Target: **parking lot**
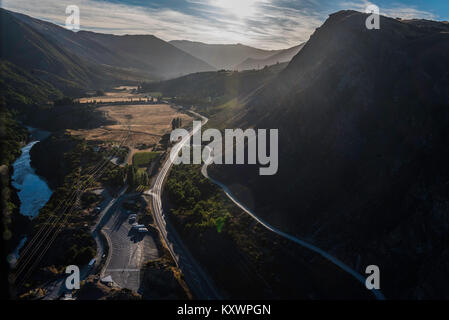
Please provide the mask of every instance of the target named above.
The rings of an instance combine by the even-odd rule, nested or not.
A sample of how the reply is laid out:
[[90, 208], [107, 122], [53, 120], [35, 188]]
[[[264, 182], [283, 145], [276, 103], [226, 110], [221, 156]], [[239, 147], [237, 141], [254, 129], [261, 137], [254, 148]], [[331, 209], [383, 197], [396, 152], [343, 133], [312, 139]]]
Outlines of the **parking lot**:
[[155, 243], [151, 235], [147, 233], [142, 233], [132, 227], [133, 220], [128, 218], [133, 212], [123, 208], [122, 203], [118, 203], [110, 210], [113, 210], [106, 224], [104, 225], [103, 230], [111, 247], [110, 256], [106, 264], [105, 271], [103, 276], [105, 277], [110, 275], [115, 283], [122, 288], [127, 288], [138, 292], [140, 284], [140, 269], [146, 261], [153, 259], [158, 258], [158, 251]]

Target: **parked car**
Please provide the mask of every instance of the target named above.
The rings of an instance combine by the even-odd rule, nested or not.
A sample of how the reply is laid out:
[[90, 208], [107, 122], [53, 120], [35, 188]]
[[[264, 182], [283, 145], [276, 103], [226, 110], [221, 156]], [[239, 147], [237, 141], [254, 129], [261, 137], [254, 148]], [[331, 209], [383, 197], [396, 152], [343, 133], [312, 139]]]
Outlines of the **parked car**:
[[138, 232], [141, 233], [147, 233], [148, 231], [149, 230], [145, 227], [142, 227], [138, 229]]
[[91, 260], [88, 265], [89, 268], [91, 268], [95, 265], [96, 261], [96, 259], [95, 258], [91, 259]]
[[97, 214], [101, 212], [101, 207], [98, 207], [98, 206], [94, 208], [93, 212], [96, 214]]

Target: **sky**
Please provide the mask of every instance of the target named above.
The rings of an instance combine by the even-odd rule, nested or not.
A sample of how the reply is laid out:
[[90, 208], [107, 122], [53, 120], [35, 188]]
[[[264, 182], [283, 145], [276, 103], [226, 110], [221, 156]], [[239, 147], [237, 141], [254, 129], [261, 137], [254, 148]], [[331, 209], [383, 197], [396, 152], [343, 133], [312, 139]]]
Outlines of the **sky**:
[[420, 18], [436, 20], [449, 20], [449, 0], [379, 0], [375, 1], [361, 0], [0, 0], [1, 7], [64, 26], [66, 18], [65, 9], [67, 5], [77, 5], [80, 9], [80, 29], [104, 33], [123, 34], [152, 34], [167, 41], [180, 39], [210, 43], [240, 43], [266, 49], [280, 49], [290, 47], [308, 40], [313, 31], [325, 21], [329, 14], [344, 9], [354, 9], [362, 12], [370, 4], [377, 4], [382, 15], [405, 18]]

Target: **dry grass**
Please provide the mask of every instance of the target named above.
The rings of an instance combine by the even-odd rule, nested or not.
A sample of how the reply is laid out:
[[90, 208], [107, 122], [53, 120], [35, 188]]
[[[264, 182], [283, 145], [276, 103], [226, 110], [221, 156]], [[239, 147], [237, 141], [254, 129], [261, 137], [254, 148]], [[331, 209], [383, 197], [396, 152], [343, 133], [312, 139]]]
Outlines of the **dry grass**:
[[71, 134], [76, 136], [80, 136], [85, 139], [106, 142], [120, 142], [130, 127], [130, 137], [125, 145], [132, 149], [140, 145], [149, 145], [156, 144], [164, 134], [171, 131], [171, 122], [173, 118], [180, 117], [184, 125], [193, 121], [190, 116], [179, 112], [166, 104], [154, 105], [130, 105], [108, 106], [97, 108], [105, 113], [107, 117], [116, 123], [115, 124], [88, 130], [70, 130]]

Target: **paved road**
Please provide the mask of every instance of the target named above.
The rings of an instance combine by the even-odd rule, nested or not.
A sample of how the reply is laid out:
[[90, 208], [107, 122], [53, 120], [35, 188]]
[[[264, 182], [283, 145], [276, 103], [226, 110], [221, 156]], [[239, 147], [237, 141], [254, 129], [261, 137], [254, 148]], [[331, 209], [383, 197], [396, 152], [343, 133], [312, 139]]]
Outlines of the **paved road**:
[[[208, 150], [209, 154], [207, 159], [202, 167], [201, 172], [206, 178], [223, 189], [223, 190], [230, 200], [246, 213], [268, 230], [273, 232], [287, 239], [296, 243], [305, 248], [317, 253], [341, 269], [352, 276], [364, 285], [366, 278], [335, 257], [314, 245], [305, 241], [304, 240], [286, 233], [269, 224], [260, 218], [237, 199], [226, 185], [212, 178], [208, 175], [207, 168], [212, 162], [212, 158], [217, 155], [211, 155], [211, 150], [207, 145], [204, 149]], [[380, 290], [373, 289], [372, 292], [377, 300], [384, 300], [385, 298]]]
[[119, 192], [117, 196], [112, 198], [105, 190], [101, 193], [105, 199], [100, 206], [102, 209], [98, 216], [96, 224], [90, 229], [97, 245], [97, 249], [95, 259], [96, 259], [95, 268], [99, 266], [103, 257], [104, 251], [104, 245], [101, 240], [99, 234], [101, 231], [101, 229], [107, 221], [111, 215], [110, 210], [119, 199], [123, 196], [129, 186], [125, 185]]
[[[189, 273], [193, 273], [193, 277], [196, 282], [200, 282], [200, 288], [206, 295], [212, 297], [214, 288], [205, 274], [203, 277], [203, 273], [200, 268], [195, 266], [196, 261], [188, 259], [188, 250], [183, 250], [183, 255], [177, 255], [173, 243], [179, 243], [182, 247], [182, 242], [173, 231], [175, 241], [169, 241], [167, 230], [172, 228], [165, 223], [161, 201], [161, 194], [164, 181], [173, 163], [168, 159], [157, 176], [153, 188], [146, 193], [151, 195], [153, 199], [153, 210], [155, 213], [157, 223], [168, 245], [170, 250], [176, 261], [182, 262], [181, 258], [186, 259], [188, 263], [194, 264], [191, 268], [183, 269], [186, 279], [190, 277]], [[204, 164], [201, 171], [203, 175], [215, 184], [222, 188], [225, 193], [229, 198], [233, 202], [246, 213], [267, 229], [305, 248], [317, 253], [353, 277], [364, 285], [366, 278], [332, 255], [312, 244], [304, 240], [286, 233], [278, 229], [264, 221], [255, 214], [237, 199], [232, 193], [226, 185], [210, 177], [207, 172], [207, 167], [212, 161], [210, 154], [208, 160]], [[190, 138], [196, 130], [195, 128], [174, 147], [174, 152], [179, 152], [184, 144], [189, 142]], [[380, 290], [371, 290], [377, 300], [384, 300], [385, 298]], [[208, 119], [197, 113], [191, 112], [202, 118], [203, 125], [207, 123]], [[204, 279], [198, 279], [198, 276], [202, 277]], [[197, 268], [200, 270], [195, 270]]]
[[[145, 193], [151, 196], [152, 200], [152, 205], [156, 223], [164, 239], [173, 258], [183, 273], [185, 279], [189, 286], [195, 294], [198, 299], [221, 299], [220, 295], [216, 289], [212, 281], [191, 255], [174, 229], [165, 219], [161, 199], [164, 182], [170, 170], [172, 162], [169, 156], [163, 165], [156, 178], [151, 189]], [[192, 131], [173, 147], [174, 152], [179, 152], [184, 144], [188, 143], [191, 137], [200, 127], [196, 127]], [[201, 118], [204, 124], [209, 120], [197, 113], [191, 112]]]

